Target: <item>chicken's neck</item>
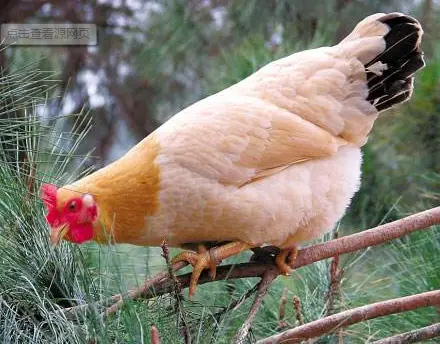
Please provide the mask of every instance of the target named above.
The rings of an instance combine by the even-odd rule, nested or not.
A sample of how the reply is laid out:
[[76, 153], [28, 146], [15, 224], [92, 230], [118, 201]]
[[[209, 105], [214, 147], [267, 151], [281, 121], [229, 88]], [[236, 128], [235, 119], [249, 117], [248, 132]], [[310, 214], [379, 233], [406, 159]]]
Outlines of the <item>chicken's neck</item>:
[[125, 156], [111, 164], [74, 183], [72, 187], [83, 193], [89, 193], [93, 195], [98, 207], [98, 217], [94, 225], [94, 239], [98, 242], [106, 242], [110, 239], [117, 243], [136, 243], [147, 231], [149, 217], [154, 215], [158, 211], [159, 205], [159, 168], [155, 161], [159, 151], [159, 144], [153, 134], [146, 138], [128, 152]]

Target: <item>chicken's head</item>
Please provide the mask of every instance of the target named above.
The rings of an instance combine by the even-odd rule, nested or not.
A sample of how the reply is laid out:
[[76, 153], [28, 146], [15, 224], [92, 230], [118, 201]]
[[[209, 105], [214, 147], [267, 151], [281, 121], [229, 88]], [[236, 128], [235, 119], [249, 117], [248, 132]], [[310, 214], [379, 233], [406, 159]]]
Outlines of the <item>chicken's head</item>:
[[63, 239], [76, 243], [82, 243], [92, 239], [94, 234], [94, 223], [97, 217], [97, 208], [94, 197], [89, 194], [84, 194], [63, 188], [58, 189], [54, 184], [44, 184], [41, 189], [41, 197], [46, 207], [47, 211], [46, 219], [51, 228], [50, 240], [53, 245], [57, 244]]

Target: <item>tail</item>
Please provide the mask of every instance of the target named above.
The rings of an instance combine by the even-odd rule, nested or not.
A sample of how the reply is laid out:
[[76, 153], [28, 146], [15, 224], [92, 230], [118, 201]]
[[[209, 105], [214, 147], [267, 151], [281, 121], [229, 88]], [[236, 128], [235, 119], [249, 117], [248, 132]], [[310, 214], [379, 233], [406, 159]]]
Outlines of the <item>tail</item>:
[[350, 35], [345, 38], [339, 45], [344, 53], [355, 57], [363, 63], [367, 75], [368, 91], [367, 100], [379, 111], [385, 110], [396, 104], [404, 102], [410, 98], [413, 90], [414, 73], [424, 67], [423, 53], [420, 47], [423, 31], [419, 22], [412, 17], [399, 13], [391, 13], [389, 14], [376, 14], [368, 17], [359, 23]]

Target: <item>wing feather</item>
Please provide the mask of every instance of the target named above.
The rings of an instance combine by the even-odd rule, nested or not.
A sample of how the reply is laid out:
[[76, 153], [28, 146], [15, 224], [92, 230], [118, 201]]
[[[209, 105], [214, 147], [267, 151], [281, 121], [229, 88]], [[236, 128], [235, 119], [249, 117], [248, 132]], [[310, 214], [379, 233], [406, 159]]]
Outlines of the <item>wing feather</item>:
[[[274, 174], [293, 164], [334, 155], [340, 147], [349, 144], [363, 146], [378, 114], [374, 106], [367, 101], [368, 90], [365, 67], [358, 58], [350, 56], [348, 49], [358, 51], [362, 59], [367, 59], [378, 50], [383, 49], [381, 44], [362, 50], [362, 46], [356, 40], [352, 48], [346, 48], [350, 41], [344, 46], [325, 47], [297, 53], [269, 64], [242, 81], [187, 108], [175, 116], [158, 130], [159, 141], [165, 144], [167, 159], [205, 177], [216, 179], [225, 184], [240, 186]], [[368, 31], [383, 30], [381, 26], [373, 26]]]
[[[347, 144], [344, 140], [332, 135], [327, 131], [295, 114], [259, 98], [242, 96], [237, 98], [223, 97], [215, 97], [186, 109], [183, 113], [177, 115], [158, 130], [157, 134], [161, 143], [166, 143], [166, 154], [168, 159], [205, 177], [217, 179], [223, 183], [239, 186], [273, 174], [291, 165], [308, 160], [335, 154], [340, 146]], [[192, 121], [187, 122], [187, 111], [191, 113]]]

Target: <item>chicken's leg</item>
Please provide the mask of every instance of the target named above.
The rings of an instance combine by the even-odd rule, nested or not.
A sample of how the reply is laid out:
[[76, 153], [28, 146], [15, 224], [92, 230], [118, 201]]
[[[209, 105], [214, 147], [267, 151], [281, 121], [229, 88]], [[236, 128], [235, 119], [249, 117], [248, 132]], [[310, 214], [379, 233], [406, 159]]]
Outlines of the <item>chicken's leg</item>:
[[296, 244], [298, 239], [294, 236], [290, 236], [281, 246], [281, 251], [276, 256], [275, 261], [277, 266], [282, 274], [287, 275], [291, 274], [292, 268], [292, 264], [296, 259], [298, 251]]
[[292, 270], [291, 266], [294, 261], [296, 260], [297, 254], [298, 251], [296, 246], [293, 246], [293, 247], [282, 249], [280, 253], [276, 255], [275, 261], [277, 266], [281, 272], [281, 273], [285, 275], [289, 275], [290, 274]]
[[204, 245], [198, 245], [198, 253], [191, 251], [183, 251], [171, 260], [173, 264], [182, 261], [188, 262], [193, 266], [193, 270], [190, 283], [189, 292], [190, 296], [194, 295], [199, 278], [203, 270], [207, 268], [210, 270], [209, 276], [213, 279], [215, 279], [217, 265], [224, 259], [225, 259], [253, 247], [245, 242], [238, 241], [232, 242], [207, 250]]

